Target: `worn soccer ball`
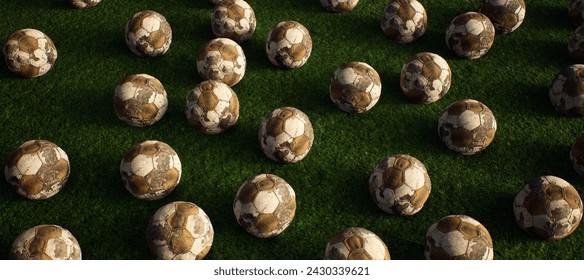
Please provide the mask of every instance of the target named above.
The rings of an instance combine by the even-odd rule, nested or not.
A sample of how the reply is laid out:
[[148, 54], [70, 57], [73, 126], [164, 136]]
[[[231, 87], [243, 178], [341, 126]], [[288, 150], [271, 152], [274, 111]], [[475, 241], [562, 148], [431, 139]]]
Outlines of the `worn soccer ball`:
[[64, 150], [52, 142], [44, 140], [31, 140], [20, 145], [17, 149], [13, 151], [5, 167], [5, 175], [6, 179], [14, 188], [18, 194], [32, 200], [41, 200], [49, 198], [58, 193], [66, 183], [70, 173], [70, 166], [68, 157]]
[[203, 47], [199, 53], [197, 64], [197, 69], [201, 78], [205, 80], [215, 80], [223, 82], [229, 86], [233, 86], [239, 82], [244, 76], [246, 68], [246, 58], [242, 48], [233, 40], [226, 38], [218, 38], [210, 41]]
[[390, 260], [390, 253], [385, 243], [374, 233], [364, 228], [356, 227], [350, 227], [352, 228], [347, 228], [333, 236], [328, 242], [325, 251], [324, 260]]
[[388, 157], [378, 162], [369, 178], [369, 191], [372, 198], [376, 205], [386, 213], [407, 216], [413, 215], [421, 210], [429, 196], [431, 191], [431, 181], [424, 164], [412, 156], [400, 154]]
[[158, 209], [149, 221], [147, 229], [147, 240], [148, 246], [151, 252], [157, 259], [168, 260], [199, 260], [204, 258], [208, 253], [212, 247], [214, 236], [214, 230], [211, 221], [205, 212], [199, 207], [191, 202], [181, 201], [176, 201], [167, 204]]
[[553, 80], [549, 92], [549, 97], [553, 106], [557, 111], [573, 117], [584, 117], [584, 64], [574, 64], [560, 70]]
[[330, 97], [332, 101], [337, 107], [346, 112], [353, 113], [361, 113], [370, 110], [379, 100], [381, 93], [381, 80], [376, 70], [369, 65], [363, 62], [350, 62], [340, 66], [335, 70], [329, 86]]
[[571, 0], [568, 9], [568, 15], [569, 17], [571, 22], [576, 26], [580, 26], [584, 21], [584, 0]]
[[3, 54], [9, 70], [21, 76], [29, 78], [41, 76], [45, 74], [52, 68], [56, 61], [57, 57], [57, 50], [52, 40], [45, 34], [39, 30], [27, 28], [19, 30], [10, 35], [5, 44], [3, 50]]
[[579, 174], [584, 177], [584, 135], [576, 139], [571, 148], [569, 155], [573, 167], [577, 172]]
[[211, 21], [212, 32], [218, 37], [225, 37], [233, 40], [239, 43], [249, 40], [255, 31], [256, 27], [256, 19], [254, 11], [250, 5], [245, 0], [226, 0], [217, 4], [214, 8]]
[[115, 90], [115, 94], [113, 99], [115, 112], [118, 118], [131, 126], [142, 127], [151, 125], [157, 122], [163, 117], [167, 110], [168, 104], [167, 94], [163, 86], [159, 80], [154, 77], [147, 74], [135, 74], [127, 77], [119, 83]]
[[163, 55], [169, 50], [172, 40], [172, 30], [170, 25], [164, 16], [157, 12], [149, 10], [145, 10], [134, 14], [125, 27], [125, 40], [130, 50], [134, 53], [139, 56], [154, 57]]
[[439, 118], [438, 127], [438, 131], [439, 135], [448, 148], [461, 154], [466, 155], [472, 155], [484, 150], [493, 141], [497, 128], [497, 122], [491, 110], [485, 105], [478, 101], [470, 99], [465, 99], [454, 103], [449, 106]]
[[284, 68], [298, 68], [304, 65], [309, 58], [312, 51], [312, 40], [308, 30], [300, 23], [293, 21], [285, 21], [278, 23], [269, 33], [265, 45], [266, 54], [271, 63], [276, 66]]
[[338, 13], [350, 11], [354, 9], [357, 5], [359, 2], [359, 0], [320, 0], [321, 5], [328, 11]]
[[584, 26], [580, 26], [572, 33], [568, 43], [568, 49], [570, 57], [576, 60], [580, 61], [584, 60]]
[[522, 24], [525, 17], [526, 7], [524, 0], [481, 0], [479, 12], [488, 17], [493, 25], [497, 33], [506, 34], [514, 31]]
[[272, 160], [283, 163], [295, 163], [305, 158], [312, 146], [314, 139], [314, 133], [312, 125], [307, 115], [298, 109], [291, 107], [282, 107], [275, 110], [266, 115], [260, 127], [258, 136], [261, 148], [265, 155]]
[[476, 220], [466, 215], [450, 215], [443, 218], [431, 225], [426, 234], [425, 257], [429, 260], [493, 260], [493, 244], [492, 239], [487, 229], [480, 223]]
[[400, 84], [402, 90], [405, 96], [410, 100], [416, 103], [428, 104], [438, 101], [450, 90], [452, 73], [448, 63], [440, 56], [436, 54], [428, 52], [423, 52], [416, 54], [407, 60], [403, 66], [401, 71]]
[[80, 9], [85, 8], [93, 7], [100, 3], [102, 1], [100, 0], [70, 0], [70, 3], [75, 7]]
[[250, 178], [242, 184], [238, 190], [233, 203], [233, 210], [238, 223], [249, 233], [259, 238], [270, 238], [278, 235], [286, 229], [291, 223], [295, 215], [296, 207], [296, 197], [293, 188], [284, 180], [276, 175], [268, 174], [261, 174]]
[[180, 181], [182, 170], [180, 159], [174, 150], [167, 144], [161, 141], [149, 140], [135, 145], [127, 152], [120, 165], [120, 173], [126, 189], [136, 198], [146, 200], [154, 200], [162, 198], [172, 192]]
[[185, 113], [189, 121], [197, 130], [207, 134], [216, 134], [224, 131], [233, 126], [236, 122], [239, 116], [239, 102], [236, 93], [227, 85], [221, 82], [209, 80], [201, 83], [188, 93], [185, 109]]
[[582, 201], [578, 192], [570, 183], [558, 177], [552, 176], [542, 176], [534, 179], [525, 185], [515, 198], [513, 206], [514, 210], [515, 219], [518, 225], [527, 233], [543, 239], [552, 240], [557, 240], [565, 238], [571, 234], [578, 226], [582, 218], [583, 212], [583, 206]]
[[16, 238], [12, 244], [10, 252], [10, 258], [14, 260], [82, 260], [82, 255], [80, 245], [74, 236], [68, 230], [57, 225], [38, 225], [23, 232]]
[[446, 32], [446, 43], [449, 49], [453, 51], [457, 55], [463, 58], [470, 59], [476, 59], [481, 57], [489, 51], [494, 41], [495, 35], [495, 30], [493, 25], [487, 16], [476, 12], [467, 12], [456, 17], [450, 24]]
[[416, 0], [393, 0], [385, 6], [380, 25], [383, 32], [390, 40], [403, 44], [413, 42], [422, 36], [425, 32], [427, 28], [427, 14], [422, 4]]

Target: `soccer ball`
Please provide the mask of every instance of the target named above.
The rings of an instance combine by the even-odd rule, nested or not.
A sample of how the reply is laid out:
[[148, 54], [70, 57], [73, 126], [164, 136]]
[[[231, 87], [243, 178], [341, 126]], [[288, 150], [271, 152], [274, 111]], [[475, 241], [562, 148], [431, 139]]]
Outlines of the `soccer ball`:
[[13, 151], [5, 167], [5, 175], [6, 179], [14, 188], [18, 194], [29, 199], [36, 200], [41, 200], [49, 198], [58, 193], [66, 183], [70, 173], [70, 166], [68, 156], [60, 147], [50, 141], [42, 140], [32, 140], [24, 143]]
[[295, 192], [287, 182], [278, 176], [270, 174], [260, 174], [249, 179], [240, 186], [233, 203], [233, 210], [238, 223], [249, 233], [260, 238], [267, 238], [277, 236], [289, 226], [295, 216], [296, 206]]
[[369, 178], [369, 191], [373, 200], [377, 206], [385, 212], [391, 214], [396, 214], [404, 216], [409, 216], [419, 212], [430, 195], [431, 187], [431, 181], [424, 164], [412, 156], [400, 154], [388, 157], [379, 161]]
[[276, 66], [284, 68], [298, 68], [304, 65], [307, 61], [312, 51], [312, 40], [308, 30], [300, 23], [293, 21], [285, 21], [277, 24], [269, 33], [265, 45], [266, 54], [271, 63]]
[[457, 55], [463, 58], [472, 59], [476, 59], [481, 57], [489, 51], [494, 41], [495, 34], [495, 30], [493, 25], [487, 16], [476, 12], [467, 12], [456, 17], [450, 24], [446, 32], [446, 43], [449, 49], [453, 51]]
[[245, 0], [226, 0], [217, 4], [214, 8], [211, 23], [212, 30], [215, 36], [229, 38], [240, 43], [249, 40], [255, 31], [256, 25], [256, 19], [255, 14], [251, 6]]
[[584, 64], [574, 64], [560, 70], [553, 80], [549, 93], [549, 97], [552, 104], [556, 110], [569, 116], [578, 117], [584, 117]]
[[416, 40], [424, 34], [427, 28], [427, 14], [422, 4], [416, 0], [393, 0], [385, 6], [380, 25], [383, 32], [390, 40], [403, 44], [412, 42]]
[[157, 259], [168, 260], [199, 260], [204, 258], [208, 253], [212, 246], [214, 235], [214, 230], [211, 221], [205, 212], [199, 207], [191, 202], [181, 201], [176, 201], [167, 204], [158, 209], [149, 221], [147, 229], [147, 240], [150, 251]]
[[525, 185], [515, 198], [513, 206], [514, 210], [515, 219], [517, 223], [525, 232], [547, 240], [557, 240], [565, 238], [571, 234], [578, 226], [582, 218], [583, 212], [583, 206], [582, 201], [578, 192], [573, 186], [566, 181], [558, 177], [552, 176], [540, 176]]
[[82, 256], [80, 246], [76, 239], [68, 230], [57, 225], [38, 225], [23, 232], [16, 238], [12, 244], [10, 254], [10, 258], [14, 260], [81, 260]]
[[168, 104], [167, 94], [163, 86], [159, 80], [154, 77], [147, 74], [136, 74], [126, 77], [116, 88], [114, 98], [114, 107], [117, 117], [129, 125], [138, 127], [142, 127], [154, 124], [161, 119], [167, 110]]
[[363, 62], [349, 62], [338, 67], [335, 71], [331, 80], [329, 89], [332, 102], [343, 111], [351, 113], [361, 113], [370, 110], [379, 100], [381, 93], [381, 80], [376, 70], [369, 65]]
[[154, 11], [146, 10], [134, 14], [125, 27], [125, 40], [130, 50], [134, 53], [139, 56], [153, 57], [160, 56], [166, 53], [170, 47], [172, 40], [172, 30], [170, 25], [164, 16]]
[[390, 260], [390, 253], [385, 243], [374, 233], [364, 228], [356, 227], [350, 227], [352, 228], [347, 228], [333, 236], [328, 242], [325, 251], [324, 260]]
[[495, 135], [497, 128], [497, 122], [491, 110], [485, 105], [478, 101], [470, 99], [466, 99], [451, 104], [443, 113], [439, 118], [438, 127], [438, 131], [439, 135], [448, 148], [464, 155], [473, 155], [483, 150], [490, 145]]
[[428, 52], [424, 52], [416, 54], [407, 60], [401, 69], [400, 85], [403, 92], [407, 98], [416, 103], [429, 104], [437, 101], [447, 93], [451, 85], [452, 72], [447, 62], [440, 56], [436, 54]]
[[580, 60], [584, 60], [584, 26], [580, 26], [573, 32], [571, 36], [568, 44], [568, 48], [569, 54], [573, 59]]
[[285, 163], [295, 163], [303, 159], [308, 153], [312, 146], [314, 139], [314, 133], [312, 125], [307, 115], [298, 109], [291, 107], [282, 107], [275, 110], [266, 115], [259, 129], [259, 140], [262, 150], [267, 157], [275, 161]]
[[210, 41], [203, 47], [199, 53], [197, 64], [197, 69], [201, 78], [205, 80], [215, 80], [223, 82], [229, 86], [233, 86], [239, 82], [244, 76], [246, 68], [246, 58], [242, 48], [233, 40], [226, 38], [218, 38]]
[[136, 198], [146, 200], [154, 200], [162, 198], [172, 192], [180, 180], [182, 172], [181, 162], [177, 154], [169, 145], [160, 141], [148, 140], [135, 145], [127, 152], [120, 165], [120, 173], [126, 189]]
[[338, 13], [350, 11], [354, 9], [359, 2], [359, 0], [320, 0], [321, 5], [328, 11]]
[[41, 76], [47, 73], [53, 66], [57, 58], [57, 51], [55, 46], [51, 39], [45, 34], [39, 30], [27, 28], [19, 30], [10, 35], [3, 48], [3, 54], [9, 70], [21, 76], [29, 78]]
[[573, 143], [569, 155], [573, 167], [577, 172], [577, 173], [584, 177], [584, 135], [580, 137]]
[[198, 85], [188, 94], [185, 109], [185, 113], [189, 121], [197, 130], [207, 134], [216, 134], [226, 130], [235, 124], [239, 116], [239, 102], [236, 94], [229, 86], [221, 82], [209, 80], [203, 82]]
[[522, 24], [525, 17], [526, 7], [524, 0], [481, 0], [481, 3], [479, 12], [483, 14], [489, 18], [494, 26], [496, 32], [503, 34], [509, 33], [514, 31]]
[[431, 225], [426, 234], [425, 257], [429, 260], [493, 260], [493, 244], [492, 239], [487, 229], [480, 223], [471, 217], [464, 215], [450, 215], [443, 218]]
[[70, 3], [75, 7], [80, 9], [85, 8], [93, 7], [100, 3], [102, 1], [100, 0], [70, 0]]
[[568, 10], [568, 14], [571, 21], [574, 25], [579, 26], [584, 22], [584, 1], [582, 0], [571, 0]]

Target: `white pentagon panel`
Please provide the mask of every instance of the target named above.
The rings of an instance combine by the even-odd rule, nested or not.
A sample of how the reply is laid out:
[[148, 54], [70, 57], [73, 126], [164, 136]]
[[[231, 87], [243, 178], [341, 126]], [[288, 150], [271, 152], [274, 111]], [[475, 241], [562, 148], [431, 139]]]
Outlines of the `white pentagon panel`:
[[404, 181], [406, 185], [414, 189], [417, 189], [422, 187], [426, 181], [425, 174], [422, 170], [418, 169], [419, 168], [411, 167], [413, 168], [409, 168], [404, 171]]
[[24, 175], [34, 175], [39, 171], [43, 164], [41, 160], [37, 154], [36, 153], [34, 154], [26, 154], [22, 155], [20, 159], [17, 163], [16, 167], [21, 174]]
[[469, 241], [467, 240], [461, 232], [457, 231], [450, 231], [452, 232], [445, 233], [440, 242], [442, 248], [448, 255], [453, 256], [457, 256], [465, 254], [467, 250]]
[[337, 74], [339, 82], [342, 84], [351, 84], [355, 83], [355, 82], [359, 76], [353, 68], [349, 67], [350, 68], [346, 68], [340, 69], [339, 73]]
[[147, 156], [142, 154], [140, 154], [133, 159], [130, 164], [131, 168], [131, 170], [135, 175], [144, 177], [145, 176], [155, 169], [154, 163], [152, 157]]
[[287, 119], [284, 124], [284, 131], [289, 135], [292, 137], [297, 137], [304, 134], [305, 130], [305, 122], [301, 119], [298, 117], [292, 117], [288, 119]]
[[474, 35], [478, 35], [483, 32], [485, 28], [482, 22], [478, 20], [472, 19], [471, 18], [466, 24], [465, 28], [467, 32]]

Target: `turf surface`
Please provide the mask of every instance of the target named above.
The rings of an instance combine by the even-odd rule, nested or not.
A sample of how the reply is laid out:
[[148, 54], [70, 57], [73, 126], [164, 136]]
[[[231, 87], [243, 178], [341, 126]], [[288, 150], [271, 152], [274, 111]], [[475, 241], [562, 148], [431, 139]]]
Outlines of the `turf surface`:
[[[187, 92], [200, 81], [194, 64], [200, 47], [213, 37], [209, 23], [211, 8], [207, 0], [128, 1], [107, 0], [88, 10], [71, 10], [66, 0], [38, 0], [16, 1], [0, 0], [0, 39], [19, 29], [33, 27], [50, 35], [60, 53], [55, 66], [47, 75], [29, 80], [11, 74], [4, 64], [0, 65], [0, 158], [7, 159], [12, 150], [29, 139], [45, 139], [57, 143], [70, 155], [72, 176], [59, 194], [45, 201], [27, 201], [11, 190], [3, 179], [0, 183], [0, 258], [7, 258], [11, 242], [22, 231], [38, 224], [58, 224], [70, 230], [81, 243], [84, 259], [151, 259], [145, 240], [148, 219], [161, 206], [176, 199], [194, 202], [207, 212], [215, 229], [215, 241], [207, 259], [321, 259], [329, 237], [348, 226], [360, 226], [374, 231], [387, 243], [393, 259], [423, 259], [424, 233], [433, 222], [448, 214], [465, 214], [476, 218], [492, 233], [496, 259], [584, 259], [584, 230], [579, 229], [563, 241], [543, 241], [527, 236], [514, 224], [512, 201], [524, 182], [540, 175], [557, 175], [572, 183], [581, 193], [584, 182], [570, 166], [568, 151], [575, 138], [584, 133], [582, 119], [566, 117], [554, 111], [546, 95], [552, 79], [560, 68], [576, 62], [568, 59], [566, 43], [574, 27], [567, 21], [567, 0], [528, 0], [526, 21], [512, 34], [496, 37], [493, 47], [485, 57], [472, 61], [455, 58], [446, 48], [443, 35], [449, 22], [459, 13], [478, 9], [479, 0], [423, 1], [429, 18], [429, 29], [421, 39], [405, 46], [389, 42], [380, 31], [379, 22], [386, 0], [363, 0], [354, 11], [343, 14], [327, 14], [317, 0], [249, 0], [259, 22], [252, 40], [242, 45], [249, 63], [244, 79], [233, 88], [239, 96], [242, 114], [236, 125], [224, 134], [209, 136], [196, 132], [188, 123], [183, 112]], [[231, 205], [239, 184], [258, 173], [273, 173], [285, 179], [296, 190], [298, 209], [292, 225], [276, 239], [260, 240], [242, 231], [233, 215]], [[421, 160], [429, 171], [433, 186], [431, 196], [420, 213], [408, 218], [386, 215], [371, 202], [367, 188], [368, 176], [379, 159], [398, 153], [407, 153]], [[132, 145], [147, 139], [158, 139], [171, 145], [180, 156], [184, 169], [180, 185], [168, 197], [147, 203], [133, 198], [123, 187], [118, 168], [123, 155]], [[466, 157], [450, 152], [436, 135], [437, 117], [451, 103], [464, 98], [478, 99], [490, 107], [499, 122], [495, 140], [482, 154]], [[256, 135], [263, 115], [280, 106], [295, 106], [310, 116], [315, 132], [314, 146], [305, 160], [293, 165], [276, 164], [262, 154]], [[147, 73], [160, 79], [169, 94], [169, 111], [159, 123], [147, 128], [131, 128], [115, 117], [112, 101], [114, 88], [125, 76], [137, 73]], [[328, 83], [336, 66], [351, 60], [367, 62], [379, 71], [383, 84], [381, 100], [371, 111], [356, 116], [339, 111], [328, 98]], [[435, 104], [423, 105], [411, 104], [399, 90], [399, 73], [406, 58], [422, 51], [436, 52], [448, 60], [453, 72], [453, 84], [448, 94]], [[293, 70], [276, 69], [265, 57], [263, 45], [269, 29], [282, 20], [297, 20], [308, 28], [314, 42], [313, 54], [304, 67]], [[129, 51], [123, 39], [124, 25], [133, 13], [150, 8], [165, 15], [173, 29], [173, 42], [167, 55], [153, 59], [138, 58]]]

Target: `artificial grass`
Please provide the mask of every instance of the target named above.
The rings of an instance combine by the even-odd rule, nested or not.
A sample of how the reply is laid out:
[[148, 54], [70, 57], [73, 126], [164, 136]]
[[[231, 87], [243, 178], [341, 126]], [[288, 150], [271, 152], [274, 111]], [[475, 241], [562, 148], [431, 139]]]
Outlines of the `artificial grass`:
[[[539, 175], [557, 175], [572, 183], [581, 193], [583, 180], [570, 166], [568, 151], [575, 138], [584, 133], [581, 119], [566, 117], [554, 111], [546, 95], [552, 79], [561, 68], [577, 62], [568, 59], [566, 43], [574, 28], [567, 20], [567, 1], [542, 0], [528, 1], [526, 19], [520, 28], [509, 35], [498, 35], [489, 54], [477, 60], [462, 60], [447, 51], [443, 36], [449, 22], [459, 13], [478, 9], [479, 1], [422, 1], [429, 18], [429, 28], [420, 40], [403, 46], [385, 39], [378, 25], [386, 0], [361, 1], [354, 11], [342, 14], [327, 13], [315, 0], [248, 0], [257, 15], [258, 27], [250, 42], [242, 44], [248, 63], [244, 79], [233, 88], [240, 100], [241, 115], [236, 125], [224, 134], [211, 136], [198, 133], [189, 125], [183, 112], [187, 92], [201, 81], [194, 66], [199, 49], [213, 37], [209, 23], [211, 8], [207, 0], [128, 1], [105, 0], [93, 9], [73, 10], [65, 0], [40, 0], [16, 1], [0, 0], [0, 39], [19, 29], [30, 27], [43, 31], [55, 41], [59, 54], [54, 70], [39, 78], [25, 79], [10, 73], [4, 64], [0, 65], [0, 158], [7, 159], [12, 150], [28, 139], [46, 139], [58, 144], [70, 155], [71, 173], [68, 183], [59, 194], [45, 201], [27, 201], [13, 192], [5, 181], [0, 179], [0, 258], [7, 258], [11, 242], [25, 229], [40, 224], [58, 224], [70, 230], [81, 243], [84, 259], [153, 259], [146, 245], [146, 223], [158, 208], [171, 201], [184, 200], [197, 204], [209, 215], [215, 230], [215, 241], [207, 259], [322, 259], [327, 240], [345, 227], [358, 226], [372, 230], [387, 243], [393, 259], [422, 259], [426, 229], [446, 214], [466, 214], [480, 221], [493, 235], [495, 259], [584, 259], [583, 229], [579, 229], [562, 241], [543, 241], [527, 236], [514, 224], [512, 201], [525, 182]], [[260, 240], [240, 229], [230, 207], [237, 189], [246, 179], [260, 173], [273, 173], [285, 179], [296, 190], [298, 209], [291, 226], [275, 239]], [[411, 217], [390, 216], [377, 209], [369, 197], [366, 180], [376, 163], [387, 155], [408, 153], [425, 163], [432, 181], [432, 192], [422, 211]], [[125, 152], [133, 145], [148, 138], [166, 142], [176, 150], [184, 167], [180, 185], [167, 197], [151, 202], [136, 200], [123, 188], [118, 166]], [[462, 156], [449, 151], [437, 136], [437, 118], [450, 103], [469, 97], [485, 103], [497, 117], [498, 129], [494, 142], [486, 150], [474, 156]], [[295, 106], [311, 117], [316, 139], [308, 157], [295, 165], [276, 164], [262, 154], [256, 135], [261, 121], [268, 112], [282, 106]], [[112, 101], [115, 87], [125, 76], [137, 73], [147, 73], [160, 79], [169, 94], [169, 109], [162, 120], [149, 128], [129, 127], [115, 117]], [[370, 111], [356, 116], [342, 112], [329, 100], [328, 85], [335, 67], [352, 60], [367, 62], [378, 71], [383, 81], [381, 101]], [[425, 105], [411, 104], [399, 89], [399, 74], [405, 59], [420, 51], [436, 52], [447, 60], [454, 74], [450, 92], [436, 103]], [[282, 20], [298, 20], [310, 30], [315, 47], [306, 65], [299, 69], [284, 70], [273, 67], [264, 55], [263, 43], [270, 29]], [[166, 16], [173, 29], [173, 42], [168, 53], [158, 58], [139, 58], [130, 52], [123, 39], [123, 28], [132, 14], [149, 8]]]

